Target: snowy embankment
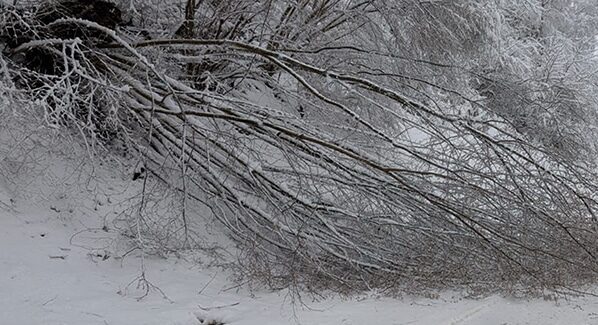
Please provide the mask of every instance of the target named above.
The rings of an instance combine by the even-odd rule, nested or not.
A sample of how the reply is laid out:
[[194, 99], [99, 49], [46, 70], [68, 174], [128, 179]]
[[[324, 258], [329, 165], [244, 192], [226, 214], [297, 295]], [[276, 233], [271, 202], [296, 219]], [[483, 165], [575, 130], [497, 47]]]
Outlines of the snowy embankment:
[[[598, 324], [598, 298], [589, 297], [562, 299], [557, 302], [540, 300], [513, 300], [495, 296], [477, 300], [463, 299], [447, 292], [434, 299], [408, 297], [401, 299], [378, 298], [374, 295], [345, 299], [335, 298], [314, 302], [304, 295], [301, 301], [286, 291], [272, 292], [235, 285], [223, 270], [206, 268], [181, 258], [142, 258], [136, 250], [122, 258], [127, 248], [120, 247], [117, 234], [108, 220], [119, 213], [130, 196], [139, 190], [139, 183], [131, 182], [129, 175], [119, 175], [109, 168], [89, 170], [73, 160], [54, 158], [39, 148], [18, 153], [6, 150], [0, 164], [0, 325], [43, 324], [91, 324], [112, 325], [153, 324], [160, 325], [237, 324], [253, 325], [282, 324], [448, 324]], [[146, 283], [138, 281], [142, 271], [144, 265]], [[7, 159], [10, 155], [24, 158], [20, 160]]]

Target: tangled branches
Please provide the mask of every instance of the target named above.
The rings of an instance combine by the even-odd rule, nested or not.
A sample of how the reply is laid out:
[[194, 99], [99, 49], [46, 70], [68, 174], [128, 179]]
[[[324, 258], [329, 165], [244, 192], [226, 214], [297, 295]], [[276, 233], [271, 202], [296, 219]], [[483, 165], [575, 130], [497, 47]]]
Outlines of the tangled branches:
[[[97, 22], [65, 16], [46, 24], [76, 26], [105, 35], [111, 44], [92, 44], [80, 38], [38, 38], [11, 49], [10, 56], [36, 48], [49, 52], [62, 62], [61, 69], [51, 74], [27, 69], [14, 59], [8, 70], [13, 77], [35, 74], [43, 83], [31, 85], [24, 76], [21, 82], [44, 104], [49, 123], [71, 125], [105, 143], [118, 139], [145, 159], [153, 174], [181, 192], [184, 200], [193, 200], [209, 209], [237, 242], [247, 271], [277, 287], [300, 283], [315, 288], [357, 289], [392, 288], [415, 284], [427, 287], [458, 285], [522, 284], [561, 288], [596, 280], [596, 237], [598, 229], [595, 175], [586, 167], [552, 157], [543, 148], [523, 138], [509, 122], [488, 112], [477, 116], [466, 115], [451, 102], [428, 105], [412, 99], [390, 83], [361, 74], [325, 69], [313, 63], [320, 52], [292, 55], [280, 47], [266, 47], [231, 39], [160, 39], [135, 42]], [[203, 54], [228, 64], [220, 73], [239, 76], [229, 83], [216, 79], [213, 87], [198, 87], [177, 77], [185, 72], [180, 61], [201, 61]], [[193, 218], [183, 205], [183, 218]], [[172, 169], [181, 172], [182, 178], [173, 177]]]

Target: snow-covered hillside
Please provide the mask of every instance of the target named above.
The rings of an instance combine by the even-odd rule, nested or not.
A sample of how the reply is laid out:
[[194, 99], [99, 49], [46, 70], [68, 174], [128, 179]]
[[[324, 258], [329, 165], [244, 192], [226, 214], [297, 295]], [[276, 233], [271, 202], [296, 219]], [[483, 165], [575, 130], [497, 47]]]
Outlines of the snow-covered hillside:
[[440, 324], [598, 324], [598, 298], [588, 297], [561, 299], [557, 301], [508, 299], [496, 296], [476, 300], [461, 298], [459, 294], [443, 293], [433, 299], [408, 297], [401, 299], [380, 298], [373, 294], [350, 298], [331, 298], [315, 302], [304, 294], [301, 300], [285, 291], [269, 292], [262, 289], [249, 290], [246, 286], [238, 286], [229, 279], [230, 274], [218, 269], [205, 268], [185, 259], [145, 257], [145, 278], [153, 285], [145, 298], [146, 289], [139, 280], [142, 262], [140, 255], [134, 252], [122, 259], [114, 249], [115, 233], [103, 227], [105, 218], [119, 209], [118, 203], [128, 192], [121, 189], [131, 183], [115, 173], [102, 176], [112, 183], [112, 192], [81, 191], [76, 185], [70, 184], [64, 174], [60, 178], [62, 186], [47, 186], [48, 176], [70, 169], [55, 162], [46, 169], [47, 175], [34, 178], [27, 184], [10, 184], [21, 178], [4, 179], [0, 191], [0, 313], [0, 325], [40, 324], [48, 325], [69, 324], [127, 325], [136, 324], [179, 325], [220, 324], [243, 325], [314, 324], [322, 325], [393, 324], [433, 325]]
[[[378, 325], [598, 325], [598, 64], [594, 35], [598, 34], [598, 7], [595, 0], [516, 1], [512, 0], [413, 1], [409, 0], [232, 0], [0, 0], [0, 325]], [[570, 295], [585, 289], [595, 294]]]

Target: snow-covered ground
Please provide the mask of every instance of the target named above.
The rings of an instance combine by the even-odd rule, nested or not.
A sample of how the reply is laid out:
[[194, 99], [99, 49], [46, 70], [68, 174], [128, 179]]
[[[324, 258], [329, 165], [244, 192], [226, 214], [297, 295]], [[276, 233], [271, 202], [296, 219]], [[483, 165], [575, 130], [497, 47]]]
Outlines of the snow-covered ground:
[[[536, 300], [517, 300], [494, 296], [477, 300], [463, 299], [458, 295], [446, 293], [435, 299], [407, 297], [402, 299], [379, 298], [374, 295], [365, 295], [348, 299], [335, 298], [314, 302], [305, 294], [300, 302], [286, 291], [274, 292], [237, 286], [230, 280], [230, 274], [221, 270], [201, 267], [194, 263], [175, 257], [167, 259], [146, 257], [144, 261], [145, 277], [153, 285], [144, 299], [145, 287], [138, 287], [142, 258], [134, 252], [121, 259], [113, 251], [116, 233], [103, 227], [105, 218], [118, 211], [119, 205], [135, 186], [129, 179], [115, 173], [98, 171], [92, 183], [86, 177], [88, 171], [74, 160], [51, 158], [50, 150], [21, 148], [16, 152], [6, 149], [0, 159], [0, 325], [42, 324], [46, 325], [71, 324], [129, 325], [142, 324], [169, 325], [228, 324], [248, 325], [301, 324], [319, 325], [336, 324], [411, 324], [415, 325], [458, 324], [598, 324], [598, 298], [582, 297], [554, 301]], [[10, 160], [8, 156], [25, 157], [21, 160]]]

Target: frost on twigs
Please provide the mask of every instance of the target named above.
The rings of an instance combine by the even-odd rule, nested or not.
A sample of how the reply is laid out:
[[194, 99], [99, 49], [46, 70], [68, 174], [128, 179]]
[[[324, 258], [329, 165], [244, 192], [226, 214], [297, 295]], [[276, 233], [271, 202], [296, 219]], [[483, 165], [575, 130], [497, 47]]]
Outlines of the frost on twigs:
[[[541, 141], [546, 132], [531, 132], [524, 123], [508, 119], [529, 101], [499, 101], [493, 94], [515, 97], [510, 88], [499, 87], [490, 81], [473, 82], [477, 49], [452, 49], [457, 59], [448, 65], [416, 56], [424, 52], [445, 59], [444, 48], [474, 35], [484, 42], [493, 40], [481, 34], [487, 19], [495, 19], [470, 2], [468, 8], [438, 1], [419, 5], [431, 8], [408, 11], [414, 16], [401, 27], [402, 19], [392, 19], [376, 25], [383, 18], [378, 11], [361, 8], [370, 2], [360, 2], [342, 10], [307, 6], [283, 10], [260, 1], [240, 2], [238, 7], [204, 3], [210, 10], [198, 11], [193, 40], [160, 31], [167, 18], [151, 23], [138, 16], [133, 20], [162, 39], [144, 39], [136, 29], [116, 28], [114, 20], [65, 12], [58, 18], [35, 18], [44, 5], [25, 13], [16, 9], [0, 28], [5, 35], [21, 25], [29, 38], [3, 52], [14, 86], [42, 106], [44, 120], [56, 129], [77, 132], [94, 153], [100, 146], [140, 162], [146, 174], [136, 181], [144, 191], [123, 217], [123, 233], [138, 248], [159, 251], [177, 241], [180, 249], [197, 249], [205, 236], [225, 234], [237, 245], [230, 250], [240, 261], [240, 275], [267, 283], [271, 288], [302, 287], [317, 291], [330, 288], [345, 292], [368, 289], [386, 292], [465, 285], [474, 291], [564, 288], [593, 282], [598, 274], [596, 235], [598, 231], [595, 172], [589, 163], [556, 155], [549, 144], [559, 140]], [[415, 28], [420, 12], [431, 12], [457, 26], [448, 30], [429, 25], [440, 45], [427, 38], [431, 35]], [[533, 102], [533, 110], [547, 112], [558, 98], [571, 102], [575, 95], [558, 87], [543, 87], [550, 92], [559, 91], [562, 97], [533, 95], [550, 100]], [[26, 54], [36, 50], [46, 53], [58, 65], [42, 69], [27, 65]], [[176, 21], [173, 8], [156, 13], [154, 7], [135, 7]], [[404, 48], [406, 44], [436, 48], [437, 52]], [[412, 43], [400, 39], [402, 33], [392, 31], [411, 31]], [[442, 15], [444, 6], [460, 16]], [[383, 49], [396, 37], [395, 50]], [[218, 222], [213, 227], [201, 222], [202, 218]], [[456, 66], [458, 59], [471, 65], [466, 67]], [[464, 29], [462, 24], [472, 20], [477, 23]], [[573, 110], [584, 105], [568, 105]]]
[[119, 121], [116, 100], [125, 89], [109, 93], [104, 90], [115, 86], [100, 72], [107, 67], [102, 64], [101, 54], [92, 50], [99, 44], [112, 41], [112, 37], [103, 31], [87, 28], [85, 24], [72, 23], [68, 20], [83, 20], [113, 29], [122, 22], [120, 11], [112, 2], [99, 0], [84, 1], [58, 0], [56, 1], [43, 1], [32, 7], [17, 7], [7, 6], [1, 14], [0, 33], [0, 41], [4, 46], [2, 53], [6, 68], [11, 74], [12, 82], [25, 91], [46, 110], [42, 112], [48, 124], [56, 127], [68, 125], [73, 127], [88, 138], [91, 149], [102, 142], [119, 146]]

